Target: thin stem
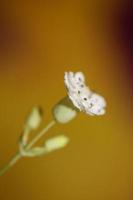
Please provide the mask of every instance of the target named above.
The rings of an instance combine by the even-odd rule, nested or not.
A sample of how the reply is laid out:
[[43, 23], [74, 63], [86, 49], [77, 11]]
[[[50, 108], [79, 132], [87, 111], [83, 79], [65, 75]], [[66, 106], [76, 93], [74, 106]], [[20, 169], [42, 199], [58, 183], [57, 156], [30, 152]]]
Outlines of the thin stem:
[[54, 121], [54, 120], [50, 122], [39, 134], [37, 134], [35, 138], [27, 145], [26, 149], [30, 149], [36, 142], [38, 142], [41, 137], [44, 136], [45, 133], [51, 128], [55, 125], [56, 121]]
[[[30, 149], [35, 143], [39, 141], [40, 138], [41, 140], [42, 135], [43, 137], [45, 133], [51, 128], [55, 125], [56, 121], [52, 120], [54, 121], [52, 121], [38, 134], [36, 136], [27, 146], [26, 149]], [[0, 171], [0, 176], [1, 176], [9, 170], [12, 166], [16, 164], [17, 161], [21, 158], [22, 158], [22, 156], [20, 152], [17, 152], [15, 156], [13, 156], [13, 157]]]
[[19, 153], [21, 152], [17, 152], [15, 156], [13, 156], [13, 158], [2, 168], [0, 172], [0, 176], [1, 176], [7, 172], [12, 166], [16, 164], [16, 162], [23, 156]]

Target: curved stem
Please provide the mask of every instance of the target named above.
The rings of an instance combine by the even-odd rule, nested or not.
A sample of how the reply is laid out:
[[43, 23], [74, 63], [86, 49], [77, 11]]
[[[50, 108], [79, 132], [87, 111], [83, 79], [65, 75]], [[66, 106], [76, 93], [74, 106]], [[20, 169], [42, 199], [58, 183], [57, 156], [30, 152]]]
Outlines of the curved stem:
[[[43, 137], [45, 133], [51, 128], [55, 125], [56, 121], [52, 120], [54, 121], [52, 121], [38, 134], [36, 136], [26, 147], [26, 149], [30, 149], [35, 143], [39, 141], [40, 138], [41, 140], [42, 135]], [[15, 156], [13, 156], [13, 157], [0, 171], [0, 176], [1, 176], [7, 172], [12, 166], [16, 164], [17, 161], [21, 158], [22, 158], [22, 156], [20, 152], [17, 152]]]

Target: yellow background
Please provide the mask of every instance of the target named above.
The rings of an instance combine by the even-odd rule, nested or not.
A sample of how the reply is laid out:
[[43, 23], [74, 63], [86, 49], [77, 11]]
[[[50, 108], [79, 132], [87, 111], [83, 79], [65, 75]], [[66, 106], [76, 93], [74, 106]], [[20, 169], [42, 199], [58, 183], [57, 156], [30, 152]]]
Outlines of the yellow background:
[[6, 21], [10, 26], [9, 36], [4, 36], [10, 39], [5, 45], [5, 49], [1, 45], [0, 61], [0, 148], [0, 165], [3, 166], [18, 149], [18, 140], [25, 117], [30, 108], [34, 105], [41, 105], [44, 110], [44, 120], [42, 127], [52, 119], [51, 110], [54, 104], [66, 95], [66, 91], [63, 80], [64, 72], [69, 70], [74, 71], [80, 70], [84, 72], [89, 86], [105, 97], [107, 101], [107, 115], [100, 117], [90, 117], [80, 112], [76, 119], [65, 125], [59, 125], [52, 129], [46, 137], [58, 134], [67, 134], [70, 139], [69, 145], [65, 148], [40, 158], [25, 158], [20, 161], [6, 174], [0, 178], [0, 200], [30, 200], [96, 200], [132, 200], [133, 196], [132, 185], [133, 178], [132, 174], [133, 161], [132, 157], [133, 147], [132, 110], [131, 112], [133, 98], [129, 91], [128, 75], [123, 51], [117, 44], [112, 24], [111, 16], [122, 6], [122, 3], [115, 1], [78, 1], [74, 0], [68, 1], [37, 1], [34, 0], [30, 1], [5, 1], [1, 8], [2, 10], [1, 19]]

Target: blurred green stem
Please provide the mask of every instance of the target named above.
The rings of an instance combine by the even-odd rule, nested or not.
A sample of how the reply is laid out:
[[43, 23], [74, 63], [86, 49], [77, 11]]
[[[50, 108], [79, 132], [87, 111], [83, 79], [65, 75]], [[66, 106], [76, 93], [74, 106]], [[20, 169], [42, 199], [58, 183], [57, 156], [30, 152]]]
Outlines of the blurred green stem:
[[[42, 135], [43, 137], [45, 133], [56, 124], [56, 121], [52, 120], [40, 133], [36, 135], [36, 136], [26, 147], [27, 150], [31, 148], [35, 143], [39, 141], [40, 138], [41, 140]], [[23, 157], [20, 152], [17, 152], [15, 156], [13, 156], [13, 157], [0, 171], [0, 176], [1, 176], [7, 172], [11, 167], [15, 165], [18, 160]]]

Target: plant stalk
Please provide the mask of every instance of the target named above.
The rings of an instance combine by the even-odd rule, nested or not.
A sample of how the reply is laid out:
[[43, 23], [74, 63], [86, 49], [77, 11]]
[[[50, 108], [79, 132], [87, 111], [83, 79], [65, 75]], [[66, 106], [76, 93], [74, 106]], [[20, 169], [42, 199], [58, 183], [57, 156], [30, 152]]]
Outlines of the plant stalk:
[[[40, 133], [35, 136], [35, 138], [32, 138], [34, 139], [30, 142], [29, 143], [26, 147], [26, 149], [30, 149], [33, 145], [41, 139], [47, 131], [55, 125], [56, 121], [52, 120]], [[18, 160], [19, 162], [19, 159], [23, 157], [20, 152], [17, 152], [13, 157], [0, 171], [0, 176], [4, 175], [9, 169], [17, 163]]]

